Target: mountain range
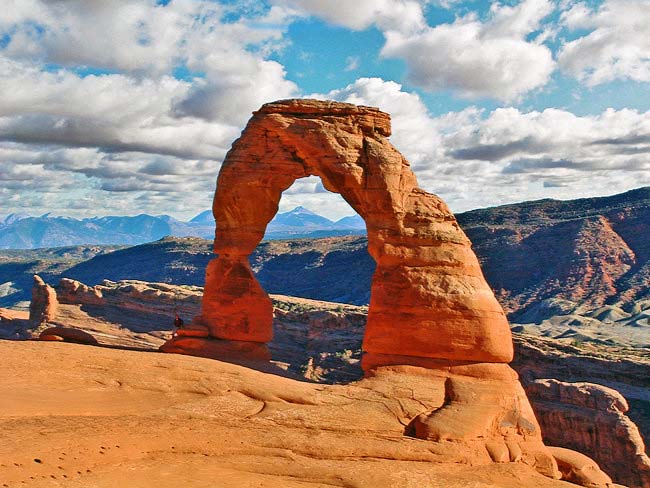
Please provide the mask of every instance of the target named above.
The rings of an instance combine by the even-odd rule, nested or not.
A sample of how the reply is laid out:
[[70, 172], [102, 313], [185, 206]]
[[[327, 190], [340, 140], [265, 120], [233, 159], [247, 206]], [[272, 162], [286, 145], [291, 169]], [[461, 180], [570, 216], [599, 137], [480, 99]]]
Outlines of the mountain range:
[[[27, 249], [95, 244], [118, 245], [135, 245], [153, 241], [169, 235], [181, 237], [192, 236], [210, 239], [214, 237], [214, 219], [210, 210], [199, 214], [187, 222], [180, 221], [168, 215], [155, 216], [144, 214], [133, 216], [112, 216], [78, 219], [67, 217], [44, 215], [37, 217], [20, 214], [11, 214], [0, 217], [0, 249]], [[333, 221], [319, 215], [303, 207], [297, 207], [290, 211], [277, 214], [267, 227], [265, 239], [280, 239], [304, 237], [317, 237], [365, 233], [365, 224], [362, 218], [356, 215]]]
[[[650, 328], [650, 190], [646, 187], [613, 196], [567, 201], [542, 200], [471, 211], [456, 215], [459, 223], [471, 240], [487, 280], [512, 321], [539, 324], [554, 317], [562, 316], [562, 323], [550, 322], [546, 326], [570, 328], [597, 322], [627, 321], [639, 330]], [[105, 280], [137, 279], [178, 284], [203, 285], [206, 264], [213, 258], [210, 239], [168, 237], [157, 241], [130, 247], [91, 245], [49, 249], [0, 251], [0, 307], [29, 299], [32, 275], [39, 272], [50, 284], [65, 276], [92, 285]], [[267, 292], [354, 304], [368, 304], [374, 262], [368, 254], [366, 237], [356, 235], [311, 239], [268, 240], [261, 243], [251, 257], [251, 265]], [[300, 208], [277, 216], [274, 226], [279, 233], [298, 228], [301, 221], [306, 234], [323, 223], [322, 218]], [[196, 216], [199, 223], [206, 217]]]

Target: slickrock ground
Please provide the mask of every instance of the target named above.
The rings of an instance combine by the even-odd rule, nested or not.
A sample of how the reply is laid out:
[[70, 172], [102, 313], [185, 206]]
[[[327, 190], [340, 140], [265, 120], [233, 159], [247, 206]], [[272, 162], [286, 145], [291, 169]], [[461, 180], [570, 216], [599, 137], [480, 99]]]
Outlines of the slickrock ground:
[[306, 383], [214, 360], [167, 354], [128, 351], [62, 343], [0, 341], [4, 377], [0, 391], [0, 486], [99, 488], [120, 486], [155, 487], [406, 487], [545, 488], [571, 486], [542, 476], [529, 467], [515, 463], [468, 465], [452, 443], [437, 444], [404, 436], [406, 421], [430, 406], [425, 403], [440, 396], [433, 383], [408, 371], [386, 372], [354, 384], [333, 386]]
[[[93, 288], [67, 279], [57, 289], [61, 302], [55, 322], [38, 326], [30, 325], [25, 314], [0, 309], [0, 332], [5, 337], [36, 337], [46, 328], [52, 325], [76, 327], [92, 334], [100, 344], [146, 350], [154, 350], [171, 334], [173, 311], [177, 310], [186, 320], [200, 310], [201, 288], [132, 281], [108, 282]], [[361, 380], [360, 349], [367, 308], [290, 297], [272, 296], [275, 308], [274, 339], [270, 346], [275, 372], [319, 383], [337, 383]], [[647, 380], [650, 364], [634, 350], [616, 350], [618, 360], [612, 360], [610, 348], [585, 345], [583, 350], [546, 339], [515, 335], [516, 353], [515, 367], [522, 375], [524, 386], [539, 378], [559, 378], [568, 381], [591, 381], [610, 385], [623, 392], [633, 406], [631, 413], [642, 428], [646, 419], [638, 416], [639, 408], [650, 403]], [[547, 443], [562, 445], [550, 430]], [[589, 423], [593, 413], [586, 412], [578, 422]], [[564, 409], [562, 402], [549, 406], [550, 411]]]

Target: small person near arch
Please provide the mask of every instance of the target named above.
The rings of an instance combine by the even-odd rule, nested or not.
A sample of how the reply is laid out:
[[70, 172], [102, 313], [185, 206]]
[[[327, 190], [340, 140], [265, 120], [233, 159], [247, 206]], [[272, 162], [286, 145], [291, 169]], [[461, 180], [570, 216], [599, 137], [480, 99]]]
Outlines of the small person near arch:
[[[175, 328], [178, 329], [183, 328], [184, 324], [184, 322], [180, 316], [179, 317], [178, 313], [175, 313], [175, 318], [173, 323]], [[176, 331], [175, 329], [173, 334], [174, 336], [176, 335]]]

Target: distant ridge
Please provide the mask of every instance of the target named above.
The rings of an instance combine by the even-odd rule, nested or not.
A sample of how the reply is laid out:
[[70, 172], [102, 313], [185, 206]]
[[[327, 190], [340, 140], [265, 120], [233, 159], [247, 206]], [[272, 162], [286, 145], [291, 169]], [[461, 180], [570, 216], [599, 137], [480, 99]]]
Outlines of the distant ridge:
[[[166, 236], [214, 238], [214, 218], [211, 210], [205, 210], [187, 222], [180, 221], [168, 215], [109, 216], [80, 219], [65, 217], [45, 215], [34, 217], [22, 214], [11, 214], [0, 218], [0, 249], [28, 249], [100, 244], [105, 245], [136, 245], [158, 240]], [[305, 237], [324, 237], [365, 233], [365, 225], [359, 216], [348, 217], [334, 222], [303, 207], [297, 207], [290, 211], [277, 214], [268, 226], [265, 238], [270, 240]]]
[[[486, 278], [512, 320], [521, 323], [539, 323], [552, 316], [563, 316], [574, 325], [605, 317], [622, 317], [643, 327], [649, 326], [650, 284], [650, 188], [643, 188], [619, 195], [571, 201], [544, 200], [471, 211], [457, 215], [459, 223], [472, 242]], [[202, 285], [207, 262], [213, 258], [211, 235], [208, 239], [168, 238], [118, 251], [99, 246], [22, 251], [0, 251], [0, 303], [9, 304], [28, 298], [33, 273], [37, 272], [51, 282], [64, 275], [92, 284], [105, 279], [135, 279]], [[251, 257], [251, 266], [269, 292], [357, 304], [368, 303], [370, 279], [374, 270], [374, 262], [367, 252], [367, 240], [361, 236], [330, 237], [326, 239], [313, 239], [319, 231], [312, 231], [309, 239], [271, 240], [261, 243]], [[310, 212], [299, 211], [281, 213], [311, 219]], [[595, 316], [583, 314], [596, 309]]]
[[579, 199], [567, 201], [542, 200], [471, 211], [457, 215], [458, 222], [471, 240], [482, 264], [483, 272], [505, 309], [518, 321], [537, 322], [553, 314], [569, 312], [579, 306], [586, 309], [612, 305], [624, 307], [640, 300], [650, 300], [650, 187], [646, 187], [611, 196]]
[[[516, 291], [503, 300], [507, 308], [519, 309], [525, 304], [544, 297], [534, 285], [540, 276], [549, 280], [546, 286], [555, 291], [552, 275], [572, 273], [582, 265], [578, 256], [590, 256], [591, 264], [606, 274], [603, 283], [609, 282], [623, 269], [631, 268], [620, 279], [644, 282], [646, 272], [650, 281], [650, 269], [646, 271], [642, 264], [650, 255], [646, 215], [650, 206], [650, 187], [644, 187], [616, 195], [564, 201], [547, 199], [475, 210], [457, 214], [458, 221], [473, 242], [487, 278], [498, 293], [500, 289]], [[82, 245], [136, 245], [158, 240], [166, 236], [214, 238], [214, 220], [211, 210], [206, 210], [185, 223], [167, 215], [151, 215], [99, 217], [82, 219], [49, 216], [31, 217], [15, 213], [0, 218], [0, 249], [27, 249]], [[277, 214], [268, 226], [265, 236], [267, 240], [365, 235], [365, 223], [359, 215], [348, 216], [334, 222], [303, 207], [297, 207], [289, 211]], [[553, 264], [570, 249], [576, 254], [561, 264]], [[572, 284], [563, 296], [576, 297], [580, 294]], [[547, 251], [561, 245], [565, 247], [547, 256]], [[519, 285], [532, 287], [527, 292]], [[640, 266], [639, 274], [634, 271]]]
[[167, 235], [206, 235], [213, 231], [213, 226], [208, 226], [181, 222], [167, 215], [157, 216], [142, 214], [135, 216], [112, 216], [78, 219], [67, 217], [52, 217], [47, 214], [39, 217], [25, 217], [18, 219], [6, 219], [0, 225], [0, 249], [26, 249], [98, 244], [107, 245], [133, 245], [153, 241]]
[[213, 210], [207, 210], [197, 215], [189, 221], [189, 223], [200, 224], [206, 224], [213, 225], [214, 221], [214, 217], [212, 211]]

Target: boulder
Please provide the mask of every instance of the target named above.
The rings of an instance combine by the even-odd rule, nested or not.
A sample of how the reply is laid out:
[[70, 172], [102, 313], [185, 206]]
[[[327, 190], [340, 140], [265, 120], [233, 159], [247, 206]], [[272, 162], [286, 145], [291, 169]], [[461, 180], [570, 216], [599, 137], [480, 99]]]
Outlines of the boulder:
[[39, 340], [44, 341], [58, 342], [62, 342], [66, 340], [62, 337], [63, 336], [52, 334], [40, 334], [39, 336]]
[[205, 327], [197, 325], [190, 325], [184, 328], [180, 328], [174, 333], [179, 337], [209, 337], [209, 330]]
[[580, 453], [568, 449], [557, 447], [548, 447], [555, 458], [563, 480], [588, 488], [609, 488], [614, 486], [610, 477], [606, 475], [592, 459]]
[[160, 352], [183, 354], [216, 359], [237, 364], [244, 364], [248, 365], [252, 363], [268, 362], [271, 358], [267, 345], [258, 342], [244, 341], [229, 341], [199, 336], [181, 336], [179, 335], [168, 341], [160, 347]]

